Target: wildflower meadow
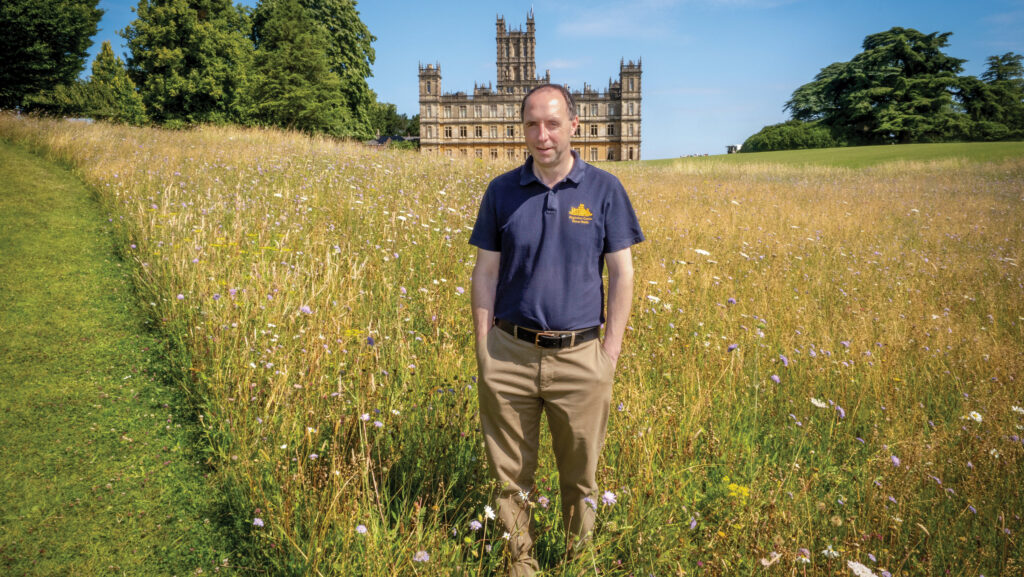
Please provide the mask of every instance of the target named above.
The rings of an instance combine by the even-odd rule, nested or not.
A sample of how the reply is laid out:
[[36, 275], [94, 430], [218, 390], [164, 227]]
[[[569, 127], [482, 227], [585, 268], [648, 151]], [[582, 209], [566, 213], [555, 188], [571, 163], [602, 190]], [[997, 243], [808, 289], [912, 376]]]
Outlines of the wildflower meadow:
[[[593, 544], [580, 559], [564, 560], [555, 468], [550, 453], [543, 453], [537, 488], [530, 495], [541, 536], [536, 555], [553, 575], [1019, 575], [1024, 573], [1024, 385], [1024, 156], [991, 162], [957, 160], [888, 163], [862, 168], [723, 163], [708, 159], [602, 165], [625, 183], [648, 240], [634, 248], [636, 275], [634, 308], [616, 378], [608, 436], [599, 472], [598, 527]], [[486, 183], [512, 165], [376, 149], [274, 130], [205, 127], [187, 132], [43, 120], [0, 114], [0, 136], [68, 164], [93, 188], [115, 231], [117, 249], [132, 268], [138, 297], [167, 341], [182, 385], [201, 424], [213, 485], [223, 504], [225, 529], [238, 537], [231, 566], [272, 575], [491, 575], [502, 571], [503, 529], [496, 525], [478, 423], [469, 284], [476, 251], [467, 242]]]

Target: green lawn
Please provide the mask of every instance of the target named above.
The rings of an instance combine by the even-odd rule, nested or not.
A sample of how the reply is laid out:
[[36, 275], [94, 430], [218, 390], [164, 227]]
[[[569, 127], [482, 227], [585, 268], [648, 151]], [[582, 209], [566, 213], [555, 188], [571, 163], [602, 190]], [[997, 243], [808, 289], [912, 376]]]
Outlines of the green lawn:
[[802, 166], [813, 165], [838, 166], [850, 168], [858, 168], [894, 162], [923, 162], [962, 159], [972, 162], [997, 162], [1009, 158], [1024, 157], [1024, 142], [997, 142], [993, 143], [947, 143], [871, 146], [736, 154], [674, 159], [661, 159], [644, 162], [653, 165], [669, 165], [677, 163], [698, 165], [703, 164], [777, 164]]
[[39, 575], [180, 575], [212, 572], [220, 564], [220, 574], [236, 572], [216, 514], [201, 458], [193, 449], [197, 433], [179, 392], [168, 381], [159, 355], [161, 345], [145, 329], [133, 297], [128, 269], [113, 255], [108, 222], [84, 185], [65, 169], [42, 160], [22, 148], [0, 141], [0, 437], [0, 572], [4, 576]]

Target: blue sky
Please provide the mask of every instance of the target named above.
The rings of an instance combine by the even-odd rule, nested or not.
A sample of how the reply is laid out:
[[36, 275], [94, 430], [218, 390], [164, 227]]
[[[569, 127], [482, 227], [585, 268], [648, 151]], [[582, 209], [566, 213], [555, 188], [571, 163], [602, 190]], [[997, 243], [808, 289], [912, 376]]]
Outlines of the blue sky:
[[[600, 90], [617, 74], [620, 59], [643, 59], [643, 157], [647, 159], [706, 153], [721, 154], [727, 144], [740, 143], [765, 125], [787, 120], [782, 107], [793, 91], [831, 62], [848, 60], [858, 53], [865, 36], [897, 26], [930, 32], [953, 32], [946, 54], [966, 60], [965, 74], [981, 75], [987, 57], [1013, 51], [1024, 55], [1024, 0], [690, 0], [488, 1], [363, 0], [357, 4], [362, 19], [376, 37], [374, 75], [369, 81], [380, 100], [395, 103], [402, 114], [418, 113], [417, 64], [440, 63], [444, 91], [471, 91], [475, 83], [495, 83], [495, 18], [501, 14], [512, 27], [524, 26], [529, 9], [535, 12], [537, 71], [551, 70], [552, 80], [580, 90], [585, 82]], [[132, 21], [135, 2], [127, 0], [99, 0], [105, 12], [91, 53], [97, 53], [102, 40], [110, 40], [119, 56], [126, 50], [117, 32]]]

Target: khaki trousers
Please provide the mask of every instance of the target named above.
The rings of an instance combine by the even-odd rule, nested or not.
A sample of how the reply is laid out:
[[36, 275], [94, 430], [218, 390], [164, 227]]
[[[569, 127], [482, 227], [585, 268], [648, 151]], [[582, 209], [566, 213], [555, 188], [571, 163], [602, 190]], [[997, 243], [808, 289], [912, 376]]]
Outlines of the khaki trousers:
[[543, 349], [518, 339], [496, 327], [492, 327], [483, 342], [477, 342], [478, 392], [482, 430], [491, 471], [500, 484], [497, 500], [499, 518], [510, 535], [507, 545], [512, 559], [511, 575], [530, 575], [539, 568], [531, 553], [535, 538], [531, 510], [539, 447], [540, 422], [542, 413], [547, 417], [559, 474], [563, 520], [567, 535], [567, 548], [571, 549], [588, 539], [594, 525], [597, 494], [596, 469], [606, 432], [614, 370], [612, 362], [597, 339], [566, 349]]

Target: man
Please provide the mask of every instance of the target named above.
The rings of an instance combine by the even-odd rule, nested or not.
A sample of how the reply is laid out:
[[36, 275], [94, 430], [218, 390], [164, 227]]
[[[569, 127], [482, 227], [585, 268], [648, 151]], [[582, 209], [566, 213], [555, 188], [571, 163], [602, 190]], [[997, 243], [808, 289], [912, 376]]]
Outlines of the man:
[[[539, 568], [531, 553], [534, 540], [530, 508], [539, 448], [540, 418], [547, 417], [558, 467], [568, 554], [576, 551], [593, 530], [597, 498], [596, 467], [605, 436], [613, 377], [631, 307], [633, 275], [630, 247], [644, 239], [626, 192], [616, 177], [583, 162], [570, 148], [570, 139], [578, 124], [573, 96], [563, 87], [549, 84], [534, 88], [523, 100], [521, 111], [525, 140], [531, 156], [524, 165], [493, 180], [485, 193], [470, 243], [479, 248], [472, 278], [472, 300], [478, 367], [481, 426], [491, 470], [501, 486], [497, 499], [500, 519], [508, 532], [512, 576], [531, 575]], [[608, 265], [608, 305], [605, 319], [602, 269]], [[599, 340], [600, 325], [606, 321], [604, 340]]]

